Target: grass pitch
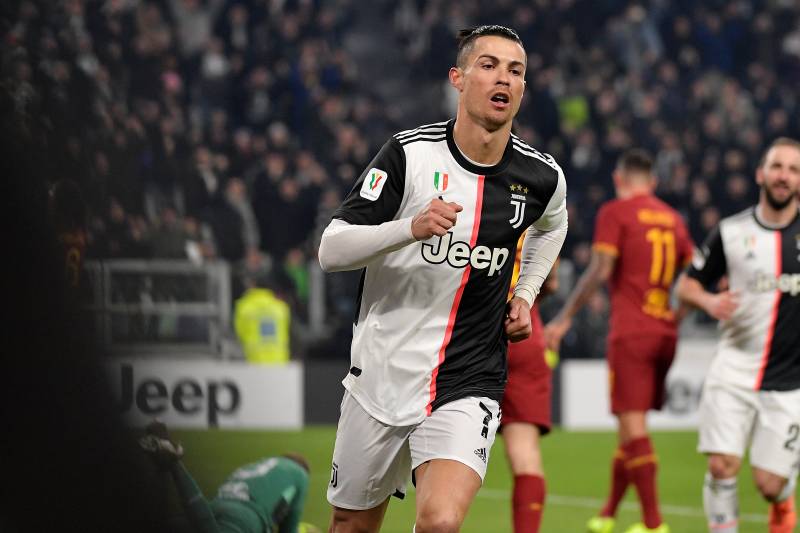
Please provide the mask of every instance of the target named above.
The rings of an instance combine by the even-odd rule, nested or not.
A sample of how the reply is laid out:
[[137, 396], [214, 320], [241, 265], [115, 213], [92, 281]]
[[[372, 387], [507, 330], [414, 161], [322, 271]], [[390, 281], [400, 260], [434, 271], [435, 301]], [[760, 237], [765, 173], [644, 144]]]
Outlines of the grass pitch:
[[[175, 437], [183, 443], [186, 451], [185, 463], [207, 495], [212, 496], [223, 479], [238, 466], [267, 456], [295, 450], [309, 458], [312, 474], [304, 520], [326, 530], [330, 512], [325, 496], [330, 474], [330, 463], [335, 435], [334, 426], [315, 426], [296, 432], [225, 431], [174, 431]], [[610, 459], [615, 446], [615, 435], [608, 432], [571, 432], [555, 431], [541, 441], [547, 477], [548, 493], [542, 528], [542, 533], [582, 533], [587, 519], [597, 512], [605, 499], [610, 471]], [[695, 452], [696, 436], [695, 432], [658, 432], [653, 435], [659, 459], [659, 491], [662, 512], [673, 533], [706, 533], [701, 493], [705, 464], [704, 458]], [[511, 532], [510, 502], [511, 479], [503, 449], [502, 437], [498, 437], [493, 448], [485, 482], [472, 507], [462, 529], [463, 533]], [[739, 487], [741, 521], [739, 533], [766, 532], [767, 505], [757, 495], [747, 467], [740, 475]], [[414, 518], [413, 490], [403, 501], [392, 498], [382, 531], [390, 533], [410, 533]], [[616, 532], [622, 532], [629, 525], [641, 519], [632, 486], [619, 512]]]

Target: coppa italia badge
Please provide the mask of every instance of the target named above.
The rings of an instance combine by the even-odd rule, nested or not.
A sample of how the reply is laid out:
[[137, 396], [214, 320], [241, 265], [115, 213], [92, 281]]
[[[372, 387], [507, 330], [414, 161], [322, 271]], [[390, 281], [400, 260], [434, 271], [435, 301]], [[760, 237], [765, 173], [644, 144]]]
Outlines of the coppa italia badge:
[[510, 204], [514, 207], [514, 215], [509, 221], [509, 222], [513, 228], [517, 228], [523, 223], [526, 203], [526, 195], [528, 192], [528, 188], [521, 185], [513, 184], [510, 186], [511, 194]]
[[444, 192], [448, 186], [448, 174], [440, 171], [435, 171], [433, 180], [433, 184], [436, 191], [440, 193]]
[[383, 170], [376, 168], [372, 168], [368, 172], [363, 181], [359, 196], [371, 201], [375, 201], [380, 195], [385, 184], [388, 179], [388, 174]]

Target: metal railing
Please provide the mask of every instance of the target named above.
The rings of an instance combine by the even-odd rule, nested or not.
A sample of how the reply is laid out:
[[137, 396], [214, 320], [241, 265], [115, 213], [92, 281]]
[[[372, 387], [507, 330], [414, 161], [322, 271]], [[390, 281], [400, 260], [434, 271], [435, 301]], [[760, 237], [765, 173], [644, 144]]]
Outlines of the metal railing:
[[118, 260], [89, 261], [85, 266], [91, 293], [88, 309], [93, 315], [97, 338], [106, 352], [112, 354], [167, 353], [177, 355], [224, 355], [224, 340], [230, 337], [231, 293], [231, 275], [229, 265], [223, 261], [210, 262], [200, 265], [180, 260]]

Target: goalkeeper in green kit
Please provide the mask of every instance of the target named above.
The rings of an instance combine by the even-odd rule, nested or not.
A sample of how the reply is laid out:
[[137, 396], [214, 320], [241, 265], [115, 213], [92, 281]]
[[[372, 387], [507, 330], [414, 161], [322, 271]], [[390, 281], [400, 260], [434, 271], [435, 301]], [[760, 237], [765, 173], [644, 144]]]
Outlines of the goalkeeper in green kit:
[[180, 460], [183, 454], [182, 446], [170, 440], [165, 424], [155, 421], [146, 427], [146, 435], [139, 440], [140, 447], [153, 458], [159, 468], [169, 472], [175, 484], [183, 506], [194, 531], [201, 533], [312, 533], [320, 531], [313, 526], [299, 522], [306, 496], [308, 484], [308, 464], [302, 456], [295, 454], [265, 458], [257, 462], [241, 467], [232, 473], [218, 489], [216, 497], [208, 502], [195, 481]]

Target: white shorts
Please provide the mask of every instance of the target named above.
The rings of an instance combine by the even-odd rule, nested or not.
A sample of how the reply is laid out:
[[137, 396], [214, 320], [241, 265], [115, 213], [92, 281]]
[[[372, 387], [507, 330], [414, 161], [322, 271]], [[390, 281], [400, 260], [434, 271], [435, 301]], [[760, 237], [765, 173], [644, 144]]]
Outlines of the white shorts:
[[326, 497], [331, 505], [347, 509], [360, 510], [375, 508], [393, 494], [403, 499], [412, 471], [420, 465], [433, 459], [449, 459], [458, 461], [470, 467], [483, 479], [485, 475], [491, 449], [499, 423], [500, 409], [496, 401], [486, 398], [469, 397], [450, 402], [440, 407], [418, 424], [410, 426], [390, 426], [382, 423], [367, 413], [349, 392], [344, 391], [333, 456], [332, 473]]
[[703, 390], [699, 411], [700, 423], [698, 451], [705, 453], [717, 453], [743, 457], [748, 445], [751, 465], [786, 478], [792, 475], [794, 466], [800, 457], [800, 390], [786, 391], [755, 391], [718, 382], [707, 382]]

